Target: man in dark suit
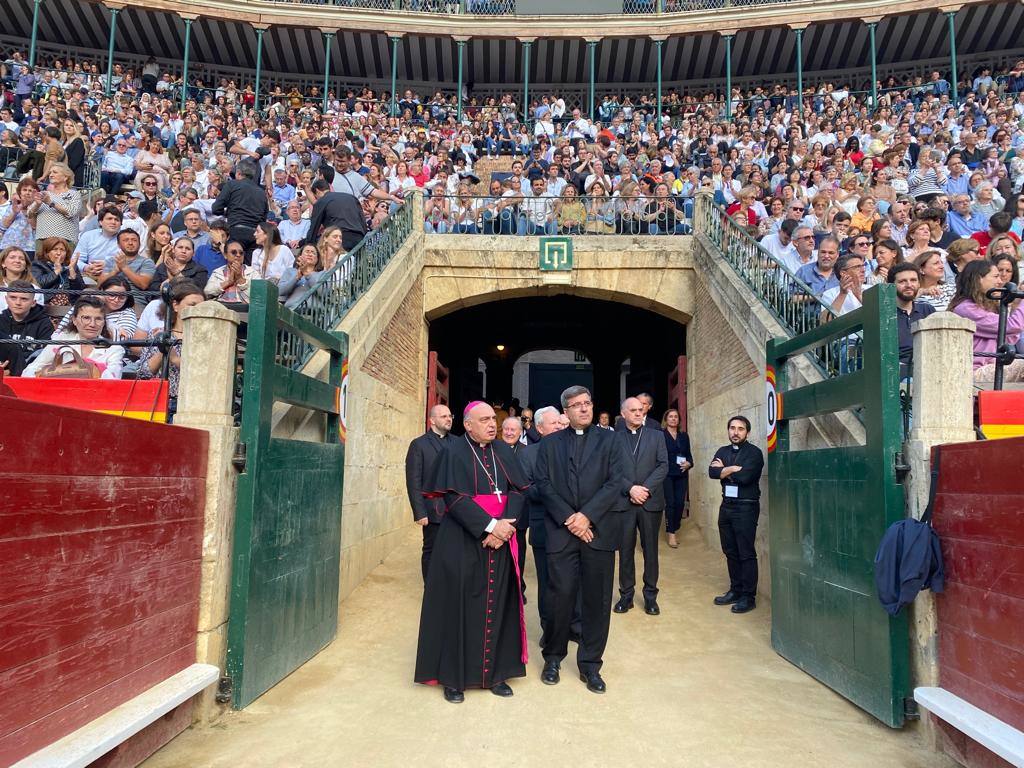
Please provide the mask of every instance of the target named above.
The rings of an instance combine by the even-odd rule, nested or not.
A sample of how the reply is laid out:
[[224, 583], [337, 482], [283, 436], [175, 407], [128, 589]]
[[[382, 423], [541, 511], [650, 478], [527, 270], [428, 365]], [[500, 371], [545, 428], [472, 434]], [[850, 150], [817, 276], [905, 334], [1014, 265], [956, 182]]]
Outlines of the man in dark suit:
[[591, 692], [604, 693], [606, 686], [600, 674], [609, 629], [615, 553], [620, 543], [622, 530], [619, 497], [624, 475], [621, 447], [613, 432], [595, 428], [592, 395], [586, 387], [572, 386], [563, 392], [560, 399], [569, 421], [569, 428], [542, 440], [536, 459], [535, 480], [544, 503], [550, 604], [550, 622], [541, 642], [545, 662], [541, 681], [550, 685], [558, 684], [560, 663], [566, 655], [573, 609], [578, 591], [582, 590], [582, 635], [576, 658], [581, 677]]
[[430, 428], [425, 434], [414, 439], [409, 446], [406, 459], [406, 471], [407, 491], [412, 508], [415, 522], [423, 528], [423, 542], [421, 566], [424, 583], [426, 580], [432, 551], [444, 508], [443, 497], [428, 499], [423, 495], [431, 480], [435, 462], [441, 451], [445, 449], [453, 421], [451, 412], [447, 405], [439, 404], [432, 407], [429, 414]]
[[323, 230], [335, 226], [340, 227], [342, 234], [342, 245], [346, 252], [351, 251], [362, 240], [366, 233], [366, 219], [358, 197], [352, 194], [332, 191], [330, 186], [325, 180], [316, 180], [311, 187], [311, 195], [314, 202], [310, 217], [310, 225], [304, 244], [316, 245]]
[[659, 530], [665, 506], [664, 481], [668, 472], [667, 450], [662, 431], [643, 427], [644, 407], [639, 398], [631, 397], [622, 402], [620, 425], [616, 432], [625, 459], [625, 475], [620, 496], [620, 505], [623, 511], [623, 536], [620, 550], [619, 571], [620, 598], [613, 609], [617, 613], [625, 613], [633, 607], [635, 583], [635, 548], [638, 528], [644, 558], [643, 589], [645, 612], [650, 615], [658, 615], [660, 611], [657, 600]]

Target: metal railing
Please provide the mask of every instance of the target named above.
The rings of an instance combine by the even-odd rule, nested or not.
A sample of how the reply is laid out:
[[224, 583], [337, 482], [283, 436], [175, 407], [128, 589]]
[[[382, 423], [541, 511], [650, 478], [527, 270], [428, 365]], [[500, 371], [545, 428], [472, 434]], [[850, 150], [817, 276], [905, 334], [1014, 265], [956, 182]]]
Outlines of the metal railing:
[[270, 2], [281, 3], [392, 11], [404, 11], [418, 13], [431, 13], [449, 15], [460, 15], [465, 14], [495, 16], [516, 15], [516, 0], [270, 0]]
[[533, 196], [516, 194], [504, 197], [430, 194], [424, 205], [423, 231], [433, 234], [474, 234], [497, 235], [660, 235], [687, 234], [691, 232], [692, 200], [670, 196], [657, 198], [635, 195], [624, 197]]
[[[376, 229], [370, 232], [349, 252], [343, 255], [333, 267], [322, 274], [316, 284], [306, 292], [293, 308], [293, 312], [322, 330], [331, 331], [361, 296], [363, 296], [413, 232], [412, 204], [408, 203], [399, 208]], [[277, 362], [288, 368], [299, 369], [310, 359], [318, 347], [303, 336], [282, 328], [277, 337]]]
[[[714, 203], [710, 196], [698, 195], [695, 206], [694, 228], [719, 252], [762, 303], [793, 337], [809, 333], [836, 319], [836, 313], [804, 282], [737, 224], [724, 208]], [[827, 378], [851, 373], [863, 368], [863, 334], [856, 330], [837, 340], [828, 335], [828, 341], [809, 350], [809, 358]]]

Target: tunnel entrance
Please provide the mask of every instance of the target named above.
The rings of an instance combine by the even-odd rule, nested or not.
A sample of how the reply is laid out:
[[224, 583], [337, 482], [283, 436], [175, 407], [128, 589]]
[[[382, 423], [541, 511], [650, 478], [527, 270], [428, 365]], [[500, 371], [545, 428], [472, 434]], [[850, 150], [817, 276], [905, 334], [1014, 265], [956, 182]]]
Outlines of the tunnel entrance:
[[558, 394], [573, 383], [588, 386], [594, 394], [595, 412], [608, 411], [613, 422], [623, 397], [647, 390], [655, 398], [654, 413], [659, 421], [664, 411], [680, 397], [685, 405], [685, 325], [651, 311], [612, 301], [561, 294], [552, 296], [502, 299], [457, 310], [430, 322], [428, 347], [445, 373], [442, 386], [457, 417], [465, 403], [477, 399], [507, 407], [515, 401], [522, 407], [558, 406]]

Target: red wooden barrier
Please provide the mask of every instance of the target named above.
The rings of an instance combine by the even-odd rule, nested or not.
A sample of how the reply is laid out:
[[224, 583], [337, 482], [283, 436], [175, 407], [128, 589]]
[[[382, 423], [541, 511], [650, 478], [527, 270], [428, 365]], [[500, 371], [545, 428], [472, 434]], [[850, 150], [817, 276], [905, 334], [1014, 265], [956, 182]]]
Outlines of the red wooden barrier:
[[1021, 641], [1024, 624], [1024, 515], [1020, 512], [1024, 493], [1024, 437], [942, 446], [940, 478], [933, 523], [942, 540], [947, 591], [938, 596], [940, 685], [1019, 730], [1024, 730], [1024, 645]]
[[0, 765], [7, 765], [60, 738], [195, 662], [195, 650], [208, 436], [203, 432], [0, 396], [0, 481], [4, 490], [0, 510], [0, 692]]

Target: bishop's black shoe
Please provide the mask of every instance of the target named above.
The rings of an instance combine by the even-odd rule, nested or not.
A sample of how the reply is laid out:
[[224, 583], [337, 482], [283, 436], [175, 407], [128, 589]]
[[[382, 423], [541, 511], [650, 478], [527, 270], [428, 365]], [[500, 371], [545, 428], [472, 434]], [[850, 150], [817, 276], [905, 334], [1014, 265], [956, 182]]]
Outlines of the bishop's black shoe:
[[599, 672], [593, 672], [587, 673], [580, 671], [580, 679], [587, 684], [587, 689], [592, 692], [602, 694], [606, 692], [606, 686]]
[[460, 690], [446, 686], [443, 691], [445, 700], [451, 703], [462, 703], [464, 700], [464, 692]]
[[731, 607], [731, 613], [740, 614], [748, 612], [754, 609], [756, 606], [755, 598], [751, 596], [743, 596]]
[[549, 662], [545, 662], [541, 677], [543, 683], [549, 685], [556, 685], [560, 682], [559, 666], [558, 662], [550, 661]]
[[513, 689], [505, 682], [501, 682], [492, 686], [490, 690], [495, 695], [501, 697], [509, 697], [513, 695]]
[[734, 604], [741, 599], [741, 595], [730, 589], [724, 594], [714, 598], [714, 604], [721, 606]]
[[632, 598], [627, 598], [623, 597], [618, 600], [613, 609], [615, 613], [623, 614], [632, 609], [634, 604]]
[[645, 604], [644, 608], [645, 612], [649, 615], [660, 615], [660, 609], [656, 601], [652, 599], [650, 600], [645, 600]]

